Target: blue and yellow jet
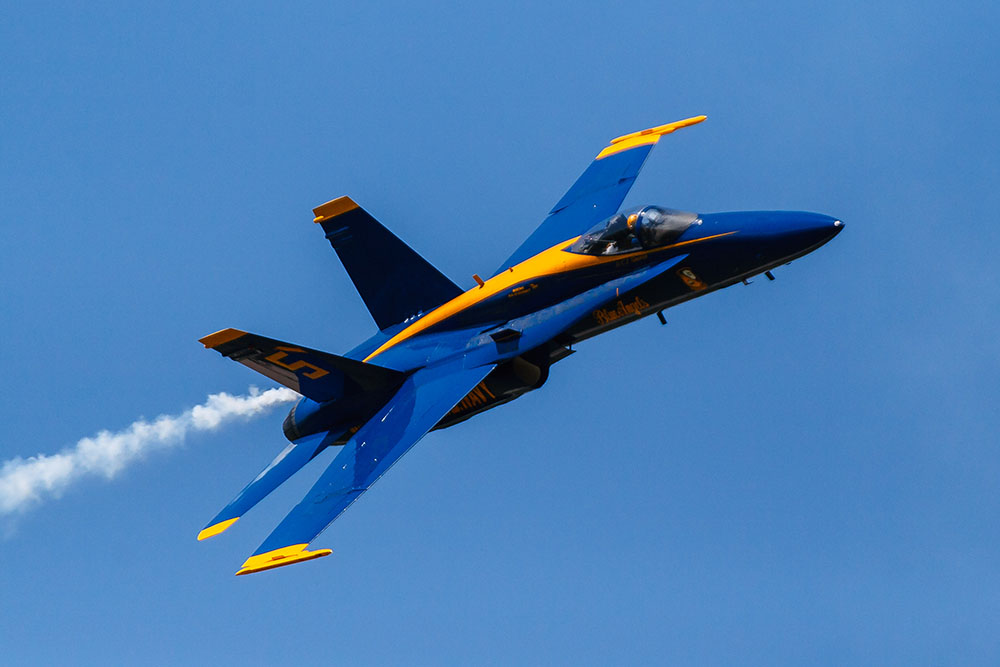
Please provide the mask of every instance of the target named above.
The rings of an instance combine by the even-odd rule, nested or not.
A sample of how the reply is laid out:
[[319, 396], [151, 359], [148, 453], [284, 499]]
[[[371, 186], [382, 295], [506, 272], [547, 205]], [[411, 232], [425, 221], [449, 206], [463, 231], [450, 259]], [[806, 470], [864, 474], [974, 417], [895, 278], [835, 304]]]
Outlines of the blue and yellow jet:
[[348, 272], [380, 331], [343, 357], [233, 329], [225, 329], [201, 339], [203, 344], [304, 395], [284, 420], [284, 434], [291, 443], [199, 533], [199, 540], [222, 533], [258, 502], [328, 446], [341, 449], [302, 502], [295, 506], [236, 574], [243, 575], [328, 555], [330, 549], [307, 550], [308, 545], [427, 432], [453, 425], [543, 386], [552, 365], [571, 354], [573, 344], [653, 313], [663, 321], [662, 310], [766, 272], [814, 250], [834, 237], [844, 227], [838, 219], [814, 213], [767, 211], [696, 214], [652, 205], [618, 211], [653, 146], [665, 135], [705, 120], [699, 116], [615, 138], [604, 148], [533, 233], [486, 281], [475, 275], [476, 286], [464, 291], [389, 231], [347, 196], [314, 208], [315, 217]]

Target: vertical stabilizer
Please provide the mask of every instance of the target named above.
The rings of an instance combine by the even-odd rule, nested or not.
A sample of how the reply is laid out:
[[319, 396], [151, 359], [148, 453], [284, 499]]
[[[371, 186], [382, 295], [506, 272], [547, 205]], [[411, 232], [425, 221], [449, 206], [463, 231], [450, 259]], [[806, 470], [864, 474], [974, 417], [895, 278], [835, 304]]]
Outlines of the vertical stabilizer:
[[396, 324], [419, 312], [426, 312], [454, 298], [464, 291], [460, 288], [348, 197], [344, 196], [314, 208], [315, 222], [320, 224], [379, 328], [384, 329]]

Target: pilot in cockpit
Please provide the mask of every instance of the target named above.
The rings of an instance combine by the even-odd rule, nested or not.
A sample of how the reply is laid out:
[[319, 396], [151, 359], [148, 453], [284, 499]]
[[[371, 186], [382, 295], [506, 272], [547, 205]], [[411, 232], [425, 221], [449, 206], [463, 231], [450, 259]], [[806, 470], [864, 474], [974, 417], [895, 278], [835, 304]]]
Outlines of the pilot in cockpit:
[[599, 233], [599, 238], [605, 245], [597, 254], [607, 255], [623, 253], [642, 247], [635, 233], [636, 227], [637, 214], [633, 213], [627, 217], [623, 214], [619, 213], [608, 220], [604, 228], [603, 232]]
[[568, 251], [596, 255], [614, 255], [662, 246], [675, 240], [690, 226], [698, 220], [696, 214], [653, 206], [648, 206], [640, 210], [616, 214], [591, 229], [581, 236], [579, 240], [570, 247]]

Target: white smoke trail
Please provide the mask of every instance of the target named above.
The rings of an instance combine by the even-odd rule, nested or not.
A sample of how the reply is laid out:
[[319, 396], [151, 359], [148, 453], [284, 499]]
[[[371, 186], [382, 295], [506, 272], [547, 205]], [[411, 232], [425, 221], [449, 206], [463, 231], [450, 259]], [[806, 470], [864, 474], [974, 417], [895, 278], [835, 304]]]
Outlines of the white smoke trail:
[[172, 447], [181, 444], [188, 433], [194, 431], [211, 431], [237, 418], [247, 419], [260, 415], [278, 405], [298, 399], [299, 395], [287, 388], [276, 388], [261, 392], [255, 387], [251, 387], [248, 395], [238, 396], [222, 393], [209, 395], [205, 402], [175, 416], [161, 415], [151, 422], [140, 419], [127, 428], [118, 432], [102, 431], [92, 437], [81, 439], [73, 446], [53, 455], [40, 454], [27, 458], [18, 457], [4, 462], [0, 468], [0, 515], [18, 513], [47, 496], [57, 497], [74, 482], [85, 476], [102, 476], [110, 480], [126, 466], [138, 460], [151, 450]]

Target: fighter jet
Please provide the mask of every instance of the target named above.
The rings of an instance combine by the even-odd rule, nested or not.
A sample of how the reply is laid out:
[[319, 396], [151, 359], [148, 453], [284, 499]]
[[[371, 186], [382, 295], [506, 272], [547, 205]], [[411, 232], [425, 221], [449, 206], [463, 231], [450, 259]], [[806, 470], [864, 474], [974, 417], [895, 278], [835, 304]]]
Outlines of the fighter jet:
[[283, 432], [290, 444], [198, 534], [199, 541], [220, 534], [325, 448], [337, 447], [337, 454], [309, 492], [244, 563], [238, 576], [330, 555], [331, 549], [307, 549], [312, 541], [429, 431], [447, 428], [543, 386], [553, 365], [573, 353], [577, 343], [652, 314], [664, 321], [662, 310], [765, 273], [817, 249], [844, 229], [841, 220], [817, 213], [782, 211], [695, 213], [654, 205], [619, 210], [648, 155], [663, 136], [706, 120], [703, 115], [613, 138], [550, 211], [542, 223], [486, 280], [474, 274], [475, 286], [463, 290], [345, 195], [314, 208], [315, 219], [340, 259], [379, 329], [373, 336], [342, 356], [230, 328], [201, 338], [202, 344], [303, 395], [284, 420]]

